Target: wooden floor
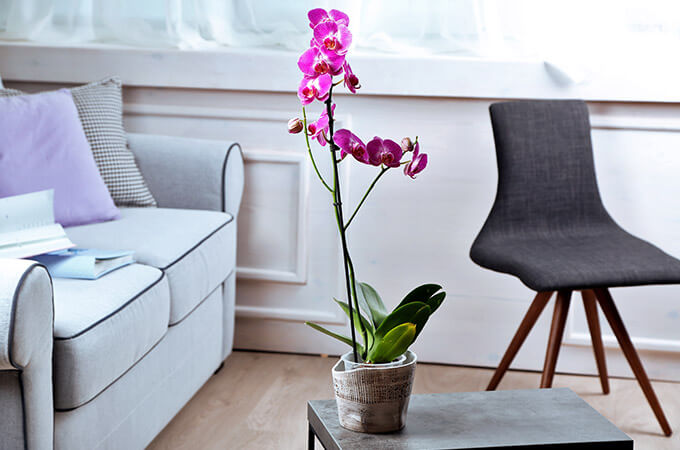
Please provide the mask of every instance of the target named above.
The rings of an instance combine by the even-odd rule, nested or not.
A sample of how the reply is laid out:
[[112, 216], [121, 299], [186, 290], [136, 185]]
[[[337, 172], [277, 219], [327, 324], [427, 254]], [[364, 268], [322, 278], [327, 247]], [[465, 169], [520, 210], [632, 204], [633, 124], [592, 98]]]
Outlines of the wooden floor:
[[[206, 384], [151, 444], [150, 449], [305, 449], [306, 431], [306, 401], [312, 399], [327, 399], [333, 396], [329, 373], [336, 359], [311, 356], [246, 352], [235, 352], [228, 359], [223, 369]], [[654, 382], [653, 384], [675, 434], [670, 438], [663, 437], [653, 414], [636, 382], [628, 379], [611, 379], [611, 394], [601, 395], [599, 379], [595, 377], [563, 375], [555, 376], [554, 387], [569, 387], [601, 413], [635, 440], [635, 448], [639, 450], [656, 449], [680, 449], [680, 383]], [[429, 393], [484, 390], [492, 374], [492, 370], [438, 365], [418, 364], [414, 389], [414, 393]], [[539, 386], [540, 373], [509, 371], [498, 389], [530, 389]]]

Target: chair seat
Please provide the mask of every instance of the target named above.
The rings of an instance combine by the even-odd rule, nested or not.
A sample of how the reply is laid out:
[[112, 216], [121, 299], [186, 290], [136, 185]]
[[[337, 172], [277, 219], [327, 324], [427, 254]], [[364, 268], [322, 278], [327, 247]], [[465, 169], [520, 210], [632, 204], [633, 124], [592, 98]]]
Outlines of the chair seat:
[[517, 276], [528, 287], [537, 291], [553, 291], [563, 289], [581, 289], [597, 287], [613, 287], [680, 283], [680, 261], [647, 242], [633, 236], [621, 229], [612, 227], [595, 234], [583, 235], [543, 235], [539, 237], [487, 237], [478, 240], [473, 247], [470, 255], [474, 262], [485, 268]]
[[169, 326], [179, 322], [228, 277], [235, 268], [236, 236], [236, 224], [231, 215], [221, 212], [197, 210], [158, 208], [120, 208], [121, 216], [119, 220], [68, 228], [66, 231], [70, 239], [80, 247], [123, 250], [134, 250], [137, 262], [160, 269], [166, 274], [170, 288], [170, 309]]

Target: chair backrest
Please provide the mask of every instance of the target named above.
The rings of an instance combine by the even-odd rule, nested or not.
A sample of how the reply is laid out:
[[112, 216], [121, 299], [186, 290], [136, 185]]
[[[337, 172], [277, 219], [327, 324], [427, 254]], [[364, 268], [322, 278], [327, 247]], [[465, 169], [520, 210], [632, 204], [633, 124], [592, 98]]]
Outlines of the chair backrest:
[[585, 102], [576, 100], [541, 100], [497, 103], [490, 106], [490, 112], [496, 148], [498, 171], [498, 184], [496, 200], [482, 232], [516, 236], [560, 232], [568, 232], [572, 229], [595, 228], [599, 225], [608, 225], [613, 222], [603, 206], [597, 185], [593, 159], [588, 110]]

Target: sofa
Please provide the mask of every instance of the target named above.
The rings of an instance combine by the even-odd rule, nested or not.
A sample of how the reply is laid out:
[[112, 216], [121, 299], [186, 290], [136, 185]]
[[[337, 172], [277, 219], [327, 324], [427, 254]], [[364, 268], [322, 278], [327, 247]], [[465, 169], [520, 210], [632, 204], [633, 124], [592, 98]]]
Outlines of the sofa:
[[30, 260], [0, 259], [0, 448], [56, 449], [134, 449], [146, 447], [219, 367], [232, 350], [234, 326], [236, 225], [244, 184], [243, 158], [239, 145], [216, 141], [129, 133], [127, 140], [150, 190], [158, 202], [158, 208], [120, 208], [121, 217], [115, 221], [65, 228], [69, 238], [80, 247], [107, 249], [134, 250], [136, 262], [95, 280], [51, 279], [44, 266]]

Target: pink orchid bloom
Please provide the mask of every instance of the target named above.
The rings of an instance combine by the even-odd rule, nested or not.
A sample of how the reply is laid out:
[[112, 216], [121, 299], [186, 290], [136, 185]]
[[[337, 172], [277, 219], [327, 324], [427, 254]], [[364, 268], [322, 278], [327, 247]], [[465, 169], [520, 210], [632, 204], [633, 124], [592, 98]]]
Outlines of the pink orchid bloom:
[[318, 24], [314, 29], [314, 39], [315, 43], [319, 48], [328, 52], [333, 52], [339, 55], [343, 55], [347, 53], [352, 42], [352, 35], [347, 26], [331, 21], [326, 21]]
[[309, 11], [308, 14], [308, 18], [310, 21], [310, 28], [314, 29], [319, 23], [328, 22], [334, 22], [347, 27], [349, 24], [349, 19], [348, 15], [340, 11], [333, 9], [327, 12], [327, 11], [321, 8], [317, 8]]
[[335, 144], [341, 149], [341, 157], [343, 158], [350, 153], [358, 162], [369, 164], [369, 157], [366, 145], [355, 135], [350, 131], [346, 129], [341, 129], [335, 132], [334, 139]]
[[328, 97], [332, 83], [332, 79], [331, 75], [325, 74], [317, 77], [311, 77], [305, 76], [302, 80], [298, 90], [298, 96], [304, 106], [312, 102], [316, 99], [324, 102]]
[[301, 71], [307, 76], [314, 77], [325, 74], [336, 75], [341, 73], [344, 60], [344, 56], [329, 52], [324, 51], [316, 47], [311, 47], [302, 54], [298, 61], [298, 65]]
[[369, 164], [376, 166], [383, 164], [388, 167], [399, 167], [403, 153], [400, 145], [393, 141], [388, 139], [384, 140], [376, 136], [367, 145], [367, 150], [369, 157]]
[[346, 60], [343, 64], [344, 76], [344, 84], [352, 93], [356, 93], [356, 90], [361, 87], [358, 77], [354, 74], [348, 62]]
[[[308, 133], [311, 139], [317, 139], [320, 145], [325, 146], [326, 142], [325, 134], [329, 131], [329, 117], [325, 108], [317, 121], [308, 124]], [[332, 113], [334, 116], [335, 107], [335, 103], [332, 106]]]
[[422, 172], [427, 166], [428, 158], [427, 154], [423, 153], [419, 153], [419, 141], [415, 144], [411, 161], [405, 165], [404, 170], [405, 175], [409, 176], [414, 179], [418, 173]]

